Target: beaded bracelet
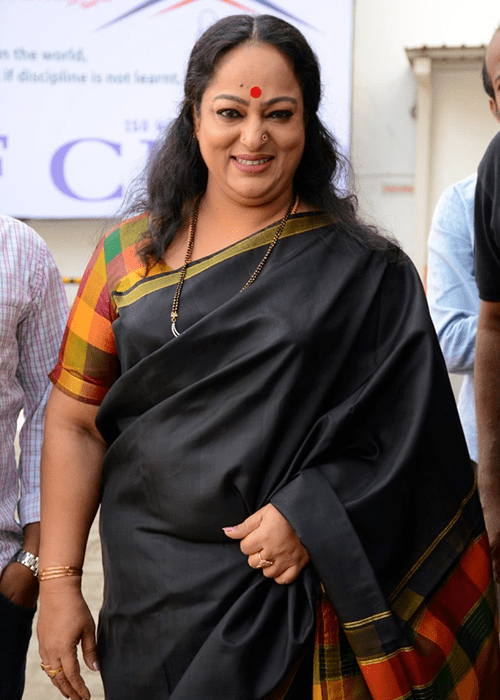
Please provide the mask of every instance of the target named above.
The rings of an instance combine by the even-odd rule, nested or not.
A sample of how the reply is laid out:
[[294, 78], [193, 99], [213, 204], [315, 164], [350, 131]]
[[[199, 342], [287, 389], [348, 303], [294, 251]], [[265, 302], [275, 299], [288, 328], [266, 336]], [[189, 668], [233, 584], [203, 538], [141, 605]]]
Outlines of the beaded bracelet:
[[64, 566], [62, 567], [51, 567], [45, 568], [39, 571], [38, 576], [38, 580], [40, 581], [64, 577], [75, 576], [81, 576], [83, 573], [83, 569], [79, 567]]

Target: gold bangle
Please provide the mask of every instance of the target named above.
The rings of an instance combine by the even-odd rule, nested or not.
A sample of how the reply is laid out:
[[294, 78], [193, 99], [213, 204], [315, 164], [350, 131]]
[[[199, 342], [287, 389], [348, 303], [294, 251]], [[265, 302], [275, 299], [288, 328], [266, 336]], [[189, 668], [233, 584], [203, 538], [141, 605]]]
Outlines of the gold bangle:
[[69, 566], [65, 566], [63, 567], [51, 567], [45, 568], [39, 571], [38, 576], [39, 581], [47, 580], [64, 577], [73, 576], [81, 576], [83, 572], [82, 568]]

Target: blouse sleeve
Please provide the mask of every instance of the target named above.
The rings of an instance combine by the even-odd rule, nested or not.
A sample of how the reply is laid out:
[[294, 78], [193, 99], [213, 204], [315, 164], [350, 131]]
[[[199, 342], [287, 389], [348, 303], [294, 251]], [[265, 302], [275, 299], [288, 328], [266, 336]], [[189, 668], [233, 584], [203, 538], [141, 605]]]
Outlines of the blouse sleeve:
[[112, 325], [117, 316], [116, 311], [111, 301], [107, 278], [104, 237], [97, 247], [86, 269], [72, 307], [64, 334], [57, 365], [50, 375], [51, 381], [62, 391], [80, 401], [99, 406], [117, 377], [119, 365]]

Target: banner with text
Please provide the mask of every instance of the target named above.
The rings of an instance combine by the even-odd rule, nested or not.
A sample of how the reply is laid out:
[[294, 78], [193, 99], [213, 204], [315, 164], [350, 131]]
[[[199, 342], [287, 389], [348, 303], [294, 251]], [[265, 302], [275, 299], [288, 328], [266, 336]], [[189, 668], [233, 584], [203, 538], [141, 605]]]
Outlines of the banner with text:
[[148, 155], [162, 128], [174, 117], [182, 95], [182, 85], [189, 51], [200, 34], [220, 17], [241, 13], [271, 13], [292, 23], [302, 31], [320, 58], [324, 90], [322, 117], [347, 152], [349, 142], [353, 0], [275, 0], [104, 0], [0, 0], [0, 212], [22, 218], [89, 218], [115, 216], [129, 183], [142, 172]]

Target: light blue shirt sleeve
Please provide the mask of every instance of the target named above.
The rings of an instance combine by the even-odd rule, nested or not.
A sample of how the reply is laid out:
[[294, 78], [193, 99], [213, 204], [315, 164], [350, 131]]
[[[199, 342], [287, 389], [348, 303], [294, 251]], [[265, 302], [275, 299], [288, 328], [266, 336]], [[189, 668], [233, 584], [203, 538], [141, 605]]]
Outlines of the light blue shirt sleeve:
[[427, 295], [431, 314], [449, 373], [465, 375], [458, 402], [459, 411], [471, 457], [477, 462], [477, 437], [473, 375], [475, 356], [475, 344], [480, 301], [475, 279], [474, 244], [474, 195], [477, 176], [476, 174], [449, 187], [440, 198], [433, 216], [428, 244]]
[[474, 371], [475, 343], [480, 302], [475, 280], [473, 210], [476, 177], [475, 175], [448, 188], [441, 197], [434, 212], [428, 244], [428, 262], [427, 293], [431, 313], [448, 369], [452, 373], [466, 374]]

